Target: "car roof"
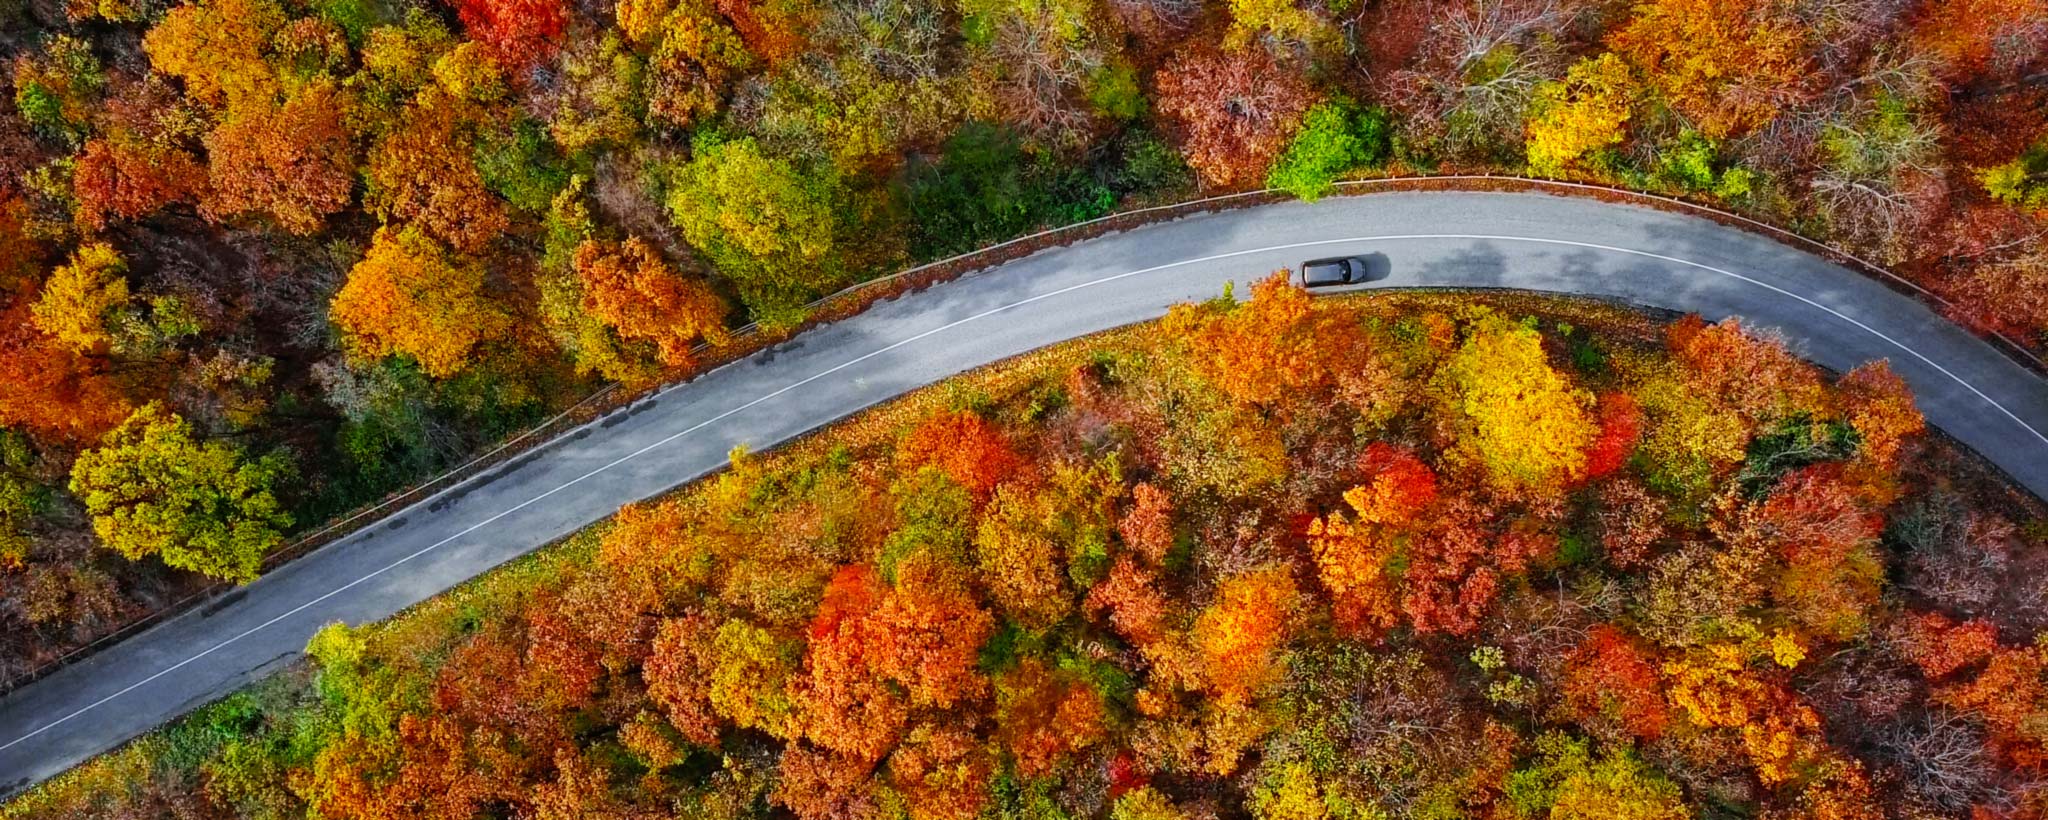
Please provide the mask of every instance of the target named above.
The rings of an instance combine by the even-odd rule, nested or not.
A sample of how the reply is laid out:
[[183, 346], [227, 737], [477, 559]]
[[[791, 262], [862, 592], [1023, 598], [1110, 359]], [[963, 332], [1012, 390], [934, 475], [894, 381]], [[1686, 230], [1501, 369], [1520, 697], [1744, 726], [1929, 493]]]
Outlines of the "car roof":
[[1302, 277], [1305, 282], [1313, 284], [1326, 283], [1341, 283], [1345, 281], [1348, 273], [1348, 267], [1343, 259], [1323, 259], [1310, 261], [1303, 264]]

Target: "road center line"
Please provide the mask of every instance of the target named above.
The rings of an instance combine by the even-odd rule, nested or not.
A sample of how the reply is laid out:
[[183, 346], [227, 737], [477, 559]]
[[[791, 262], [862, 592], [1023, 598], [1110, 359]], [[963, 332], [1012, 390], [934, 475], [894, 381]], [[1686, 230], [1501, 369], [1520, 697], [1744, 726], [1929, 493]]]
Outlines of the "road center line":
[[[1082, 282], [999, 306], [916, 334], [797, 381], [665, 437], [511, 507], [246, 630], [0, 746], [0, 752], [28, 741], [269, 627], [384, 574], [456, 540], [651, 451], [718, 422], [848, 368], [951, 329], [1013, 309], [1091, 287], [1172, 268], [1277, 251], [1346, 243], [1460, 239], [1535, 243], [1584, 248], [1645, 257], [1700, 269], [1761, 287], [1812, 306], [1872, 334], [1940, 371], [2048, 445], [2048, 437], [1961, 377], [1911, 347], [1866, 324], [1814, 300], [1761, 280], [1709, 265], [1646, 251], [1572, 240], [1485, 234], [1405, 234], [1351, 237], [1290, 243], [1221, 253], [1139, 269]], [[687, 382], [657, 392], [656, 396], [689, 386]], [[414, 505], [432, 502], [431, 498]]]

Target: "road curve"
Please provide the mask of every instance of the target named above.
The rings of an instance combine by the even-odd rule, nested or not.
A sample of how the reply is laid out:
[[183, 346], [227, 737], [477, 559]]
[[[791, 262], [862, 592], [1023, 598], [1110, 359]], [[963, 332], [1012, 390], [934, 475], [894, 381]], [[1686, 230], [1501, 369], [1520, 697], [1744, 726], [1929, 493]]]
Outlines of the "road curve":
[[935, 380], [1055, 342], [1159, 316], [1172, 303], [1215, 296], [1222, 287], [1316, 256], [1379, 252], [1391, 259], [1391, 277], [1372, 286], [1502, 287], [1604, 296], [1779, 329], [1799, 355], [1840, 371], [1883, 357], [1913, 386], [1927, 419], [1993, 461], [2039, 497], [2048, 492], [2048, 384], [1919, 303], [1850, 270], [1776, 242], [1702, 219], [1549, 194], [1384, 193], [1273, 205], [1185, 218], [1050, 250], [886, 303], [661, 392], [296, 561], [209, 606], [184, 614], [0, 700], [0, 795], [40, 781], [249, 681], [295, 656], [321, 624], [377, 620], [612, 513], [623, 503], [651, 496], [720, 468], [736, 443], [760, 450]]

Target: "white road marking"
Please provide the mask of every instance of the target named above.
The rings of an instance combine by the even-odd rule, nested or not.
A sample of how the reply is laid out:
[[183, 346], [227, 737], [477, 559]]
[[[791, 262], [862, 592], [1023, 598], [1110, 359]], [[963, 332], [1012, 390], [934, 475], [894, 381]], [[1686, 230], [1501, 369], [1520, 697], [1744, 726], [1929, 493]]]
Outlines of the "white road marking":
[[[654, 442], [503, 511], [253, 627], [0, 746], [0, 752], [31, 739], [273, 625], [512, 514], [677, 439], [845, 369], [945, 331], [1022, 306], [1094, 286], [1167, 269], [1237, 257], [1310, 247], [1360, 242], [1460, 239], [1523, 242], [1586, 248], [1640, 256], [1693, 267], [1743, 281], [1801, 301], [1868, 332], [1935, 368], [1992, 406], [2048, 445], [2048, 437], [1967, 381], [1907, 345], [1855, 319], [1818, 302], [1769, 283], [1706, 264], [1640, 250], [1570, 240], [1483, 234], [1405, 234], [1354, 237], [1281, 244], [1199, 257], [1111, 275], [1032, 296], [924, 331], [800, 380]], [[684, 387], [687, 383], [659, 391], [656, 396]]]

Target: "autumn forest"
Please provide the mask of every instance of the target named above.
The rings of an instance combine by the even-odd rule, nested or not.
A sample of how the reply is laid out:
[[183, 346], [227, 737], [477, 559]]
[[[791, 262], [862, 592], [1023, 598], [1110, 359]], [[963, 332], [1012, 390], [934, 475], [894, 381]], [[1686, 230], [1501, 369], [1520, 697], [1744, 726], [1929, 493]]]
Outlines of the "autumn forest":
[[[235, 697], [123, 758], [155, 760], [96, 812], [143, 816], [867, 816], [1656, 817], [2034, 816], [2048, 807], [2042, 603], [2006, 583], [2048, 535], [2029, 506], [1921, 427], [1900, 382], [1878, 364], [1832, 378], [1736, 325], [1670, 324], [1580, 305], [1404, 297], [1312, 309], [1299, 293], [1268, 283], [1244, 307], [1222, 300], [980, 380], [1007, 387], [835, 431], [843, 448], [736, 462], [731, 474], [474, 590], [480, 604], [315, 643], [316, 670]], [[614, 383], [632, 391], [691, 374], [748, 327], [794, 332], [825, 294], [914, 265], [1137, 206], [1264, 188], [1315, 200], [1346, 179], [1496, 173], [1580, 181], [1686, 198], [1788, 229], [1896, 270], [1966, 328], [2048, 349], [2048, 0], [0, 0], [0, 687], [215, 583], [246, 583], [295, 538], [446, 469]], [[1373, 351], [1359, 362], [1317, 358], [1332, 339]], [[503, 678], [496, 700], [463, 696], [465, 680]]]
[[2038, 347], [2047, 324], [2048, 6], [2034, 0], [739, 0], [0, 0], [0, 416], [0, 679], [11, 680], [213, 581], [244, 582], [293, 537], [453, 465], [612, 382], [641, 387], [686, 373], [741, 325], [794, 329], [815, 297], [905, 266], [1126, 207], [1266, 186], [1314, 199], [1343, 177], [1493, 172], [1568, 178], [1687, 197], [1779, 224], [1887, 264], [1944, 298], [1954, 319]]
[[1315, 301], [1276, 277], [1234, 298], [1178, 307], [1162, 322], [1071, 343], [919, 392], [770, 456], [734, 452], [730, 470], [379, 625], [328, 627], [309, 646], [312, 663], [213, 705], [0, 809], [8, 820], [94, 817], [995, 819], [1738, 818], [2031, 818], [2048, 811], [2047, 652], [2029, 637], [2048, 625], [2048, 602], [2009, 575], [2041, 571], [2041, 507], [1926, 430], [1902, 381], [1882, 361], [1831, 377], [1736, 322], [1663, 321], [1599, 303], [1415, 293]]

